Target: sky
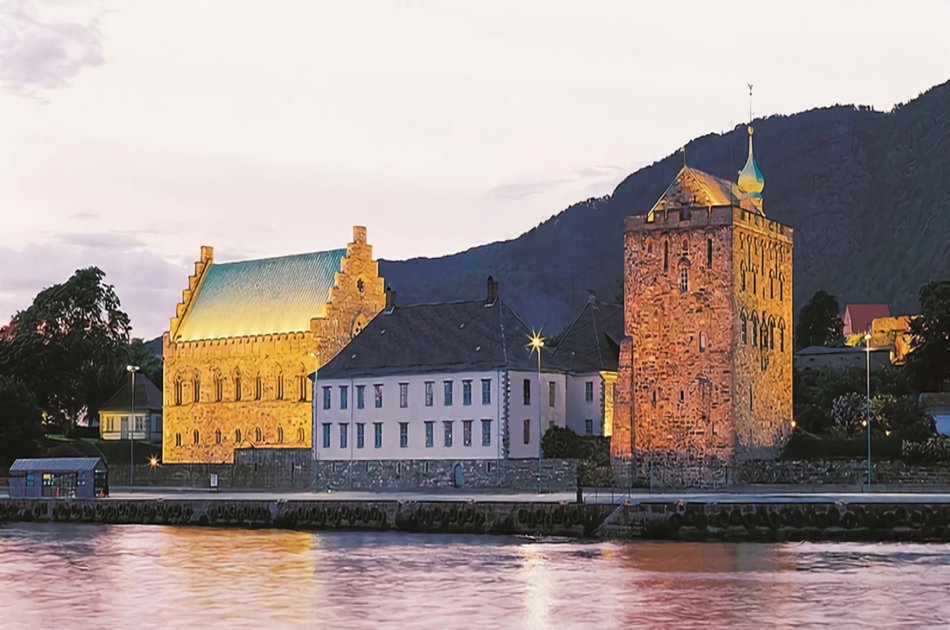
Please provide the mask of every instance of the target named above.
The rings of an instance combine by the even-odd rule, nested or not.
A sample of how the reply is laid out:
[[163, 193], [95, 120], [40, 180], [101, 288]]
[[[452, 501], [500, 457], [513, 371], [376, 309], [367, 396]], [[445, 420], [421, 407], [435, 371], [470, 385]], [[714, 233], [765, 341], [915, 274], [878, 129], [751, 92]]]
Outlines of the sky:
[[728, 130], [748, 119], [748, 83], [754, 83], [754, 115], [785, 114], [838, 103], [855, 103], [887, 110], [950, 78], [950, 2], [806, 1], [775, 3], [728, 1], [665, 2], [521, 0], [444, 1], [190, 0], [0, 0], [0, 325], [29, 304], [40, 289], [68, 278], [75, 269], [96, 264], [105, 271], [131, 317], [136, 337], [153, 338], [166, 329], [202, 244], [213, 245], [217, 262], [338, 248], [351, 239], [353, 224], [366, 225], [377, 257], [396, 259], [447, 254], [485, 243], [513, 238], [577, 201], [607, 194], [628, 174], [668, 154], [697, 135]]

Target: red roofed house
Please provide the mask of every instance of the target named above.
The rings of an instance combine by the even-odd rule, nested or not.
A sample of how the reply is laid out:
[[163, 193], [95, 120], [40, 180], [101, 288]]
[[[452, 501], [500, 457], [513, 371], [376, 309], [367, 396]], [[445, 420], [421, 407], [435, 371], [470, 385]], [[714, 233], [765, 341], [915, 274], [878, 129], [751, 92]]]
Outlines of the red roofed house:
[[843, 329], [843, 333], [845, 337], [859, 333], [868, 332], [870, 328], [872, 320], [881, 317], [890, 317], [890, 313], [888, 305], [884, 304], [847, 304], [842, 319], [844, 324]]

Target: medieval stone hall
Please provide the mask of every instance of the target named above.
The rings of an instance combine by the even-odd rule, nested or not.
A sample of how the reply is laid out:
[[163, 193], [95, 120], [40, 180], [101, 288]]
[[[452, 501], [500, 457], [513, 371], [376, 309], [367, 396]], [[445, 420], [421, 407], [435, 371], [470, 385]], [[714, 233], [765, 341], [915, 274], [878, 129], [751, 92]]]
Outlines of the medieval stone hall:
[[164, 338], [164, 411], [163, 462], [168, 463], [232, 463], [235, 448], [312, 448], [311, 386], [307, 376], [349, 342], [385, 306], [384, 285], [363, 226], [353, 229], [353, 241], [343, 249], [265, 259], [214, 264], [212, 247], [204, 247]]
[[670, 485], [695, 485], [726, 482], [729, 464], [741, 459], [773, 455], [792, 428], [792, 229], [766, 217], [763, 202], [764, 177], [754, 161], [750, 126], [748, 159], [735, 184], [685, 165], [647, 215], [629, 217], [626, 222], [624, 271], [625, 295], [625, 338], [621, 346], [612, 447], [613, 457], [635, 462], [635, 474], [644, 479], [665, 470], [655, 482]]

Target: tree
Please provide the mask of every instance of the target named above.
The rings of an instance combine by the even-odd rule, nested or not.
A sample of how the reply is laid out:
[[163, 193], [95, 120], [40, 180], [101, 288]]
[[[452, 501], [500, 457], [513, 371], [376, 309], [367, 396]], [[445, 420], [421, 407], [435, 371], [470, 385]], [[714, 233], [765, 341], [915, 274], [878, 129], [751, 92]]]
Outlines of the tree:
[[163, 381], [163, 362], [161, 357], [157, 355], [142, 339], [136, 338], [132, 340], [128, 350], [129, 362], [140, 367], [142, 373], [161, 389]]
[[43, 435], [41, 413], [32, 394], [20, 380], [13, 377], [0, 375], [0, 467], [7, 467], [15, 458], [35, 455], [38, 449], [39, 441]]
[[843, 330], [843, 323], [839, 315], [839, 306], [836, 298], [823, 290], [818, 290], [800, 311], [795, 331], [795, 342], [796, 350], [815, 345], [828, 346], [840, 346], [844, 343]]
[[918, 391], [938, 391], [945, 387], [950, 377], [950, 280], [931, 282], [921, 288], [920, 297], [921, 310], [919, 316], [911, 320], [910, 331], [912, 336], [911, 351], [907, 356], [904, 367]]
[[72, 424], [90, 409], [96, 409], [118, 386], [128, 360], [127, 341], [130, 328], [129, 318], [120, 308], [120, 303], [112, 286], [104, 283], [104, 274], [99, 268], [91, 267], [77, 271], [66, 282], [49, 287], [38, 294], [29, 308], [16, 314], [10, 324], [0, 331], [0, 374], [17, 377], [35, 397], [37, 405], [51, 420]]

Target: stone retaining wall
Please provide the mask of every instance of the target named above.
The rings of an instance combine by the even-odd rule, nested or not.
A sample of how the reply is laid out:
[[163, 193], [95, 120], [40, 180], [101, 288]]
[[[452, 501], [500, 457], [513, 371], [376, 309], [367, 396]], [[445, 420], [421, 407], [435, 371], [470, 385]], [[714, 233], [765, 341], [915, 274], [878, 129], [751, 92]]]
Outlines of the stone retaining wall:
[[[735, 468], [735, 483], [743, 485], [762, 484], [843, 485], [865, 483], [867, 476], [867, 460], [816, 460], [782, 461], [757, 460], [745, 462]], [[937, 485], [950, 485], [950, 464], [913, 465], [897, 460], [886, 460], [874, 461], [872, 456], [872, 483], [893, 485], [910, 484]]]

